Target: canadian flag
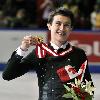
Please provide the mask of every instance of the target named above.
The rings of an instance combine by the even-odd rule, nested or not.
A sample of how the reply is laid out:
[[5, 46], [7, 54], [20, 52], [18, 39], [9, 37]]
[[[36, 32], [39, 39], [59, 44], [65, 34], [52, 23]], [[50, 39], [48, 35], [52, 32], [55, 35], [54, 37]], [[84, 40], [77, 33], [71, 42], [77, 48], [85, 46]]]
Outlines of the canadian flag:
[[87, 64], [87, 59], [81, 66], [79, 70], [78, 69], [78, 73], [75, 68], [70, 65], [68, 65], [57, 70], [57, 73], [62, 82], [67, 82], [67, 81], [76, 77], [82, 81], [84, 76], [85, 71]]

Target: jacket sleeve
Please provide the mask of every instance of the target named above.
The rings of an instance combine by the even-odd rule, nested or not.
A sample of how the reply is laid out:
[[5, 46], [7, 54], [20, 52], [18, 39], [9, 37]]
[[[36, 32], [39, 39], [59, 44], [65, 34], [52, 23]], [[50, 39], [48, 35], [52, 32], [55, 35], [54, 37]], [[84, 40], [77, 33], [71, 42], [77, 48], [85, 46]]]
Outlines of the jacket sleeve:
[[93, 83], [91, 75], [90, 70], [89, 71], [88, 59], [84, 51], [81, 57], [82, 61], [88, 60], [87, 61], [87, 63], [84, 75], [83, 79], [84, 83], [86, 81], [84, 80], [91, 81], [93, 86], [94, 86]]
[[16, 54], [16, 51], [13, 52], [10, 59], [8, 61], [2, 74], [3, 79], [6, 80], [11, 80], [18, 77], [23, 75], [29, 71], [30, 70], [37, 68], [38, 64], [38, 59], [35, 54], [35, 50], [34, 50], [30, 53], [24, 58], [23, 57]]
[[[75, 54], [74, 52], [76, 59], [79, 59], [77, 60], [78, 62], [78, 66], [77, 64], [76, 70], [78, 71], [84, 62], [87, 60], [87, 63], [85, 71], [83, 77], [83, 82], [85, 82], [85, 80], [90, 81], [92, 81], [92, 85], [93, 83], [91, 75], [89, 68], [87, 55], [86, 54], [84, 50], [79, 48], [75, 48]], [[78, 57], [79, 58], [77, 58], [77, 57]]]

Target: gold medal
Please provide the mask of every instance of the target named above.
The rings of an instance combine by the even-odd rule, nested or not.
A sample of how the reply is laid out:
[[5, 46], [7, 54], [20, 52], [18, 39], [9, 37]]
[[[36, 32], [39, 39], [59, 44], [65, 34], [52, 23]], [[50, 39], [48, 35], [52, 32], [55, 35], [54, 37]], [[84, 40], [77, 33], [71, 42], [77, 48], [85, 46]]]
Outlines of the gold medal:
[[33, 39], [35, 39], [36, 44], [39, 44], [43, 42], [43, 37], [39, 36], [34, 36]]

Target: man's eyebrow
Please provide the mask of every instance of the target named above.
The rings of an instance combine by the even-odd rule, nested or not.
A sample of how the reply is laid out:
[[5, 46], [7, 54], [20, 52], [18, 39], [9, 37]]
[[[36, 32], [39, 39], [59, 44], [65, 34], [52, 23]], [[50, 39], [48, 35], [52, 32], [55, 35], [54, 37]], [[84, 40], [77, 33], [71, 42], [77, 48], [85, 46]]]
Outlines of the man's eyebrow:
[[62, 22], [60, 21], [56, 20], [58, 21], [54, 21], [57, 22]]
[[[63, 24], [72, 24], [70, 22], [66, 22]], [[62, 23], [62, 21], [54, 21], [57, 22]]]

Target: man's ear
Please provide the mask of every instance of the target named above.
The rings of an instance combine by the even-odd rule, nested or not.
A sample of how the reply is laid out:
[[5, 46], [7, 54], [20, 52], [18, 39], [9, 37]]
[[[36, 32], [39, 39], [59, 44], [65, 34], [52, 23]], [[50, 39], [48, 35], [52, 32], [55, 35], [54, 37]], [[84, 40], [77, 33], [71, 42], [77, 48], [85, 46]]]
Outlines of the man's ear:
[[72, 31], [73, 30], [73, 26], [71, 26], [70, 31]]
[[50, 31], [51, 29], [51, 24], [47, 23], [47, 26]]

